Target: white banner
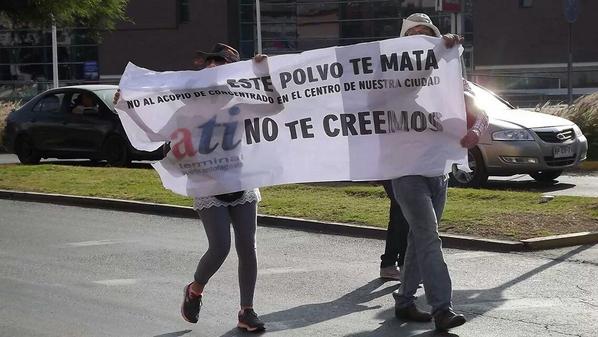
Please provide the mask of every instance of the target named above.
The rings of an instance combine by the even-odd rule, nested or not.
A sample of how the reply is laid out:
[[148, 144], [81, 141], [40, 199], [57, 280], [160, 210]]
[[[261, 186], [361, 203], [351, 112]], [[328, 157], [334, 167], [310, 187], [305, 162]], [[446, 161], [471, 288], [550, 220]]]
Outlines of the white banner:
[[272, 185], [303, 182], [389, 179], [406, 175], [438, 176], [449, 172], [453, 163], [467, 166], [467, 152], [458, 142], [467, 133], [462, 79], [459, 58], [460, 48], [447, 49], [440, 38], [417, 36], [308, 51], [300, 54], [273, 56], [258, 64], [250, 60], [197, 71], [154, 72], [129, 63], [120, 81], [121, 99], [116, 107], [130, 141], [134, 147], [144, 150], [155, 150], [165, 141], [171, 141], [171, 150], [166, 158], [154, 165], [165, 187], [179, 194], [194, 196], [206, 196]]

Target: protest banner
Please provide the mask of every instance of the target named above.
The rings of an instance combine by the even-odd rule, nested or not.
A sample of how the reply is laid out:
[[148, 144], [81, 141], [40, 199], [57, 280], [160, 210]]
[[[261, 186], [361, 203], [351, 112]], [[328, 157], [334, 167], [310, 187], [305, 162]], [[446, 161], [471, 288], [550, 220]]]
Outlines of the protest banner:
[[459, 58], [461, 48], [446, 48], [440, 38], [417, 36], [307, 51], [300, 54], [273, 56], [260, 63], [249, 60], [197, 71], [157, 72], [141, 68], [129, 63], [120, 81], [121, 99], [116, 107], [132, 146], [142, 150], [154, 150], [165, 142], [170, 142], [171, 150], [165, 159], [153, 165], [158, 172], [165, 187], [181, 195], [206, 196], [272, 185], [304, 182], [381, 180], [410, 175], [438, 176], [450, 172], [453, 163], [467, 167], [467, 152], [458, 142], [467, 133], [462, 79]]

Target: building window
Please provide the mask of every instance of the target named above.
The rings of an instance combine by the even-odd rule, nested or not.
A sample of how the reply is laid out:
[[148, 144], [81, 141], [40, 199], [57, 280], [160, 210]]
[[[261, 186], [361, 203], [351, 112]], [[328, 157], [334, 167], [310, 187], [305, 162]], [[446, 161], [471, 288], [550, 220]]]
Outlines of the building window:
[[[0, 23], [0, 81], [34, 82], [51, 82], [53, 77], [52, 64], [52, 47], [51, 32], [47, 30], [42, 30], [25, 27], [14, 28]], [[74, 27], [72, 28], [59, 28], [57, 32], [58, 62], [59, 77], [61, 81], [81, 81], [86, 79], [86, 73], [85, 64], [98, 63], [98, 43], [88, 29]]]
[[190, 21], [189, 2], [189, 0], [177, 0], [177, 23], [179, 24], [186, 23]]
[[[374, 41], [398, 37], [401, 29], [402, 19], [416, 12], [428, 13], [442, 32], [449, 32], [451, 27], [451, 13], [435, 12], [435, 0], [269, 0], [261, 0], [261, 27], [263, 52], [270, 55], [294, 53], [320, 48]], [[255, 4], [254, 0], [240, 0], [240, 53], [243, 58], [252, 57], [257, 49]], [[471, 11], [464, 13], [466, 18], [471, 16]], [[466, 35], [466, 39], [471, 40], [471, 35]], [[465, 1], [470, 4], [471, 0]]]

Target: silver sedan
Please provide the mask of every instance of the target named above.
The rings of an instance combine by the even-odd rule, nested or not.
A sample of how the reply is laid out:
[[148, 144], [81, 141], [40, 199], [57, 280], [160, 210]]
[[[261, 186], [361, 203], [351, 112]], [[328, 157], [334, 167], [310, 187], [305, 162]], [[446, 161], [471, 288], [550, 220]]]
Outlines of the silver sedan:
[[469, 82], [471, 89], [475, 95], [473, 100], [466, 100], [466, 104], [474, 104], [487, 112], [489, 119], [489, 126], [486, 132], [482, 134], [478, 145], [469, 151], [469, 165], [473, 172], [465, 175], [462, 171], [455, 171], [451, 178], [454, 184], [463, 186], [478, 187], [485, 184], [489, 176], [508, 176], [518, 174], [528, 174], [537, 181], [545, 182], [553, 180], [560, 176], [564, 169], [574, 167], [586, 159], [588, 147], [587, 139], [576, 124], [564, 118], [515, 108], [507, 102], [491, 92], [473, 83]]

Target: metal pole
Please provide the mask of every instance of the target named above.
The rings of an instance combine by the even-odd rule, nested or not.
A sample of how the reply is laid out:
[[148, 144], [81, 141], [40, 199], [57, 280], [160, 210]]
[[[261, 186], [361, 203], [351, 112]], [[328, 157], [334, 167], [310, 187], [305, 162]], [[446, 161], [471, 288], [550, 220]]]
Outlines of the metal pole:
[[452, 13], [450, 14], [451, 18], [451, 33], [457, 33], [457, 28], [456, 17], [457, 19], [456, 13]]
[[257, 32], [257, 50], [258, 54], [262, 54], [262, 45], [261, 24], [261, 15], [260, 4], [260, 0], [256, 0], [256, 20], [257, 28], [256, 26]]
[[53, 78], [53, 87], [56, 88], [59, 86], [58, 62], [57, 49], [57, 36], [55, 20], [52, 14], [52, 58]]
[[572, 58], [573, 60], [572, 53], [572, 23], [569, 23], [569, 28], [568, 49], [568, 105], [572, 105], [573, 101], [572, 96]]

